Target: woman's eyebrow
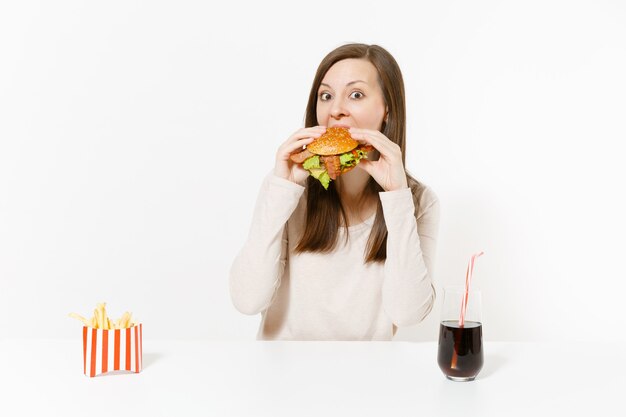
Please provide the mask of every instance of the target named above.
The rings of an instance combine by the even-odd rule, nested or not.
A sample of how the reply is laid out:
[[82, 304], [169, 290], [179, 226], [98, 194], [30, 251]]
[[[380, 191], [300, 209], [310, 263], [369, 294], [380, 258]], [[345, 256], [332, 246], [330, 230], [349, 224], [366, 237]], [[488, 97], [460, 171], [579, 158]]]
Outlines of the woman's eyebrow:
[[[360, 83], [359, 82], [367, 84], [368, 83], [362, 80], [355, 80], [350, 82], [349, 82], [345, 85], [348, 86], [349, 86], [356, 83]], [[321, 83], [320, 86], [325, 86], [329, 88], [333, 88], [331, 86], [325, 83]]]

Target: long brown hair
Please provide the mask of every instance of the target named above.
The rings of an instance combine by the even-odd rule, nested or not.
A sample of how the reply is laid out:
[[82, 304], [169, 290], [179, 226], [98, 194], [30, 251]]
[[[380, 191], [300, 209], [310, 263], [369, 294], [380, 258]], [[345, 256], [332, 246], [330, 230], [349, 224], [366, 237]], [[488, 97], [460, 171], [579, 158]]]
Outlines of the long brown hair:
[[[388, 111], [387, 121], [382, 124], [381, 132], [401, 148], [403, 166], [405, 162], [406, 118], [404, 84], [400, 69], [396, 61], [390, 53], [378, 45], [354, 44], [346, 44], [330, 52], [320, 63], [312, 84], [305, 115], [305, 127], [312, 127], [318, 125], [316, 110], [318, 90], [327, 71], [336, 63], [349, 58], [366, 59], [374, 65], [378, 73], [378, 79]], [[345, 209], [342, 204], [334, 181], [332, 181], [326, 191], [317, 180], [310, 176], [307, 180], [307, 197], [306, 226], [302, 237], [295, 249], [296, 253], [309, 252], [329, 253], [337, 246], [339, 226], [347, 224]], [[377, 197], [378, 205], [374, 223], [368, 239], [364, 255], [365, 263], [385, 261], [386, 257], [387, 230], [378, 193], [384, 190], [371, 176], [363, 192]], [[415, 198], [417, 181], [406, 172], [408, 181]], [[346, 228], [346, 239], [348, 239], [348, 232]]]

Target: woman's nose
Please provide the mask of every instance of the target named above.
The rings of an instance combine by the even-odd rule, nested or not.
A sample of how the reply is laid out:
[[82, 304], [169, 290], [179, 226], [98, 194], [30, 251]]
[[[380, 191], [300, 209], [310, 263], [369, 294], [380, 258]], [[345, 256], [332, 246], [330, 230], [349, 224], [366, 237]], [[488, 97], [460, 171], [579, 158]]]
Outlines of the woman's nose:
[[339, 98], [337, 98], [333, 101], [330, 114], [333, 118], [338, 119], [344, 117], [349, 116], [349, 112], [346, 105], [344, 100]]

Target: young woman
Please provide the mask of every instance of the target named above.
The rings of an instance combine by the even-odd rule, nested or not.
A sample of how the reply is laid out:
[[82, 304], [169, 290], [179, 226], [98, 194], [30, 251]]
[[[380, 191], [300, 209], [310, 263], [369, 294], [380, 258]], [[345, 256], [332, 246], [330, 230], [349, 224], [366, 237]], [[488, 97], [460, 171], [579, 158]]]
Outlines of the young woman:
[[[329, 53], [320, 64], [314, 79], [306, 111], [305, 127], [295, 132], [278, 149], [274, 168], [265, 179], [257, 200], [248, 239], [234, 261], [230, 274], [230, 292], [235, 307], [244, 314], [263, 314], [257, 338], [261, 340], [391, 340], [397, 327], [418, 324], [432, 309], [435, 297], [432, 277], [439, 218], [439, 201], [431, 190], [408, 174], [405, 168], [405, 144], [406, 124], [404, 86], [400, 70], [394, 58], [378, 45], [347, 44]], [[327, 190], [300, 165], [292, 163], [289, 157], [325, 132], [330, 126], [345, 126], [354, 139], [375, 149], [352, 170], [332, 181]]]

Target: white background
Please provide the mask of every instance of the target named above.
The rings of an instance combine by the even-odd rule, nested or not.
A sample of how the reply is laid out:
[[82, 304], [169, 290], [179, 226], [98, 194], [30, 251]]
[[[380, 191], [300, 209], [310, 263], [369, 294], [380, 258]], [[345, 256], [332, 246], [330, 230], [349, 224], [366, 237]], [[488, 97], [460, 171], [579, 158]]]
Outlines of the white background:
[[[400, 64], [406, 83], [408, 118], [407, 169], [439, 194], [442, 212], [435, 278], [437, 286], [462, 284], [469, 255], [484, 249], [475, 269], [473, 288], [482, 290], [484, 333], [487, 340], [626, 340], [615, 326], [622, 321], [626, 296], [624, 248], [626, 202], [623, 183], [626, 100], [626, 4], [618, 1], [479, 1], [380, 2], [348, 1], [283, 2], [44, 2], [3, 2], [0, 8], [0, 339], [19, 337], [78, 338], [80, 323], [66, 317], [71, 310], [90, 317], [97, 302], [106, 300], [110, 315], [116, 318], [129, 309], [144, 323], [147, 338], [253, 340], [260, 318], [241, 315], [230, 305], [227, 270], [247, 235], [257, 191], [265, 174], [272, 168], [276, 147], [303, 124], [306, 100], [317, 65], [327, 52], [347, 42], [377, 43], [390, 51]], [[420, 325], [399, 330], [398, 340], [436, 340], [441, 296], [432, 314]]]

